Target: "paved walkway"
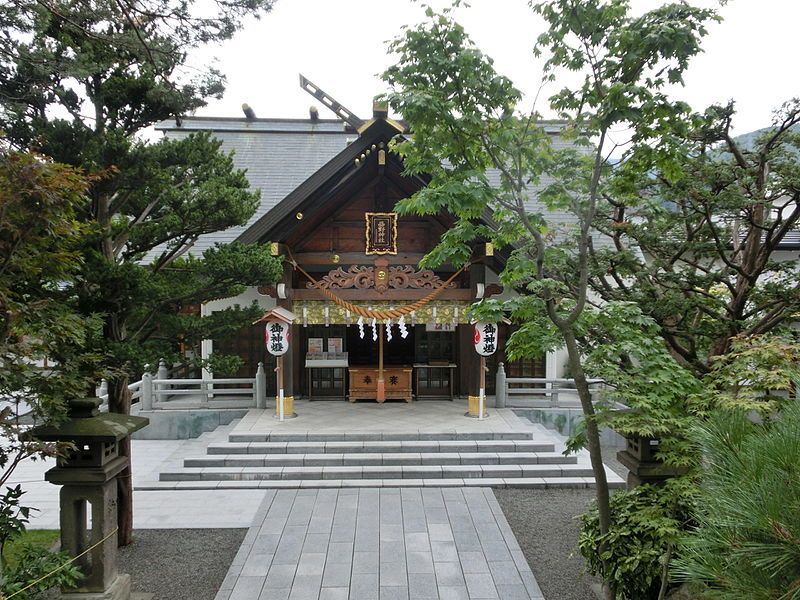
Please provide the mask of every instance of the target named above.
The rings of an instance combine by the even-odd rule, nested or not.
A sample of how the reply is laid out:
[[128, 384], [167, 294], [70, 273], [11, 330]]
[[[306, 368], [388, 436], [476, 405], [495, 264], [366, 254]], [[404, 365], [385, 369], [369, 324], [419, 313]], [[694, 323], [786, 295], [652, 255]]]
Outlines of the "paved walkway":
[[[475, 487], [403, 487], [355, 489], [345, 482], [339, 488], [262, 489], [232, 489], [196, 490], [184, 488], [134, 492], [134, 527], [139, 528], [188, 528], [251, 527], [220, 591], [218, 600], [342, 599], [423, 598], [453, 599], [482, 598], [505, 600], [542, 598], [541, 593], [491, 489]], [[307, 432], [306, 438], [340, 432], [345, 441], [350, 434], [388, 436], [418, 431], [420, 440], [427, 434], [481, 432], [533, 432], [536, 439], [553, 441], [559, 453], [564, 443], [550, 432], [519, 417], [508, 409], [490, 409], [491, 417], [482, 421], [463, 417], [465, 403], [453, 402], [400, 404], [297, 402], [296, 409], [300, 417], [280, 424], [269, 411], [251, 411], [238, 424], [222, 427], [193, 440], [167, 441], [133, 440], [134, 486], [154, 485], [160, 472], [181, 466], [186, 457], [204, 455], [209, 444], [227, 442], [229, 434], [277, 436], [283, 433], [293, 436]], [[31, 518], [31, 528], [58, 528], [58, 487], [43, 481], [43, 474], [53, 463], [27, 461], [16, 471], [13, 483], [21, 482], [27, 491], [24, 502], [42, 509]], [[578, 465], [589, 461], [584, 452], [579, 454]]]
[[217, 600], [299, 600], [467, 599], [531, 600], [543, 596], [490, 488], [386, 488], [382, 489], [323, 489], [271, 490], [263, 502], [217, 596]]

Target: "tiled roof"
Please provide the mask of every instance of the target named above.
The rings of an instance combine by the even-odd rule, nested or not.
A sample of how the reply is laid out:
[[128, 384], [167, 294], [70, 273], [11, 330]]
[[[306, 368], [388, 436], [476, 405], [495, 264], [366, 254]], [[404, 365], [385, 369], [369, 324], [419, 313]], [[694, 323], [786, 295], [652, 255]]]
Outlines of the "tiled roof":
[[[208, 131], [221, 141], [224, 151], [234, 151], [234, 163], [237, 168], [246, 170], [252, 188], [261, 190], [261, 205], [245, 226], [231, 228], [227, 230], [201, 236], [190, 252], [197, 255], [215, 244], [232, 242], [295, 189], [359, 136], [356, 132], [346, 130], [344, 125], [340, 120], [280, 119], [262, 119], [195, 117], [185, 117], [178, 126], [175, 121], [164, 121], [156, 125], [156, 130], [173, 139], [179, 139], [198, 131]], [[549, 216], [554, 223], [573, 224], [576, 220], [573, 215], [552, 211]], [[551, 135], [558, 132], [558, 123], [546, 123], [545, 127]], [[533, 197], [528, 205], [531, 210], [542, 210], [541, 205]], [[568, 143], [554, 135], [553, 141], [556, 147], [565, 147]], [[145, 257], [145, 263], [152, 260], [161, 252], [158, 248]], [[499, 181], [499, 173], [489, 173], [491, 182]], [[547, 185], [548, 181], [543, 180], [541, 186]]]
[[[201, 236], [192, 249], [192, 254], [198, 254], [217, 243], [231, 242], [305, 180], [357, 137], [357, 133], [345, 131], [341, 121], [320, 120], [313, 124], [310, 120], [284, 120], [262, 119], [251, 121], [242, 118], [228, 119], [191, 117], [184, 119], [180, 128], [172, 121], [159, 123], [155, 128], [165, 133], [169, 138], [180, 139], [198, 131], [209, 131], [222, 142], [222, 148], [226, 151], [234, 151], [234, 163], [237, 168], [246, 170], [251, 187], [261, 191], [261, 202], [258, 209], [245, 226], [231, 228], [223, 231]], [[161, 252], [156, 250], [144, 259], [147, 263]]]

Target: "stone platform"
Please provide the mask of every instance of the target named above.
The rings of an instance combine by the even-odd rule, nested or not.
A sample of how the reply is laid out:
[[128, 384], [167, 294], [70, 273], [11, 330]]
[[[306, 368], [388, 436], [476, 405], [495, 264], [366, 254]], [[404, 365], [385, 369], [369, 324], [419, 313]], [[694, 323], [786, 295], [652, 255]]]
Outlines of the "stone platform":
[[[317, 402], [297, 401], [298, 418], [279, 422], [273, 416], [273, 410], [250, 411], [229, 433], [227, 441], [210, 443], [202, 455], [186, 456], [179, 467], [161, 471], [158, 480], [137, 485], [140, 490], [176, 490], [373, 487], [445, 487], [478, 486], [546, 488], [551, 487], [585, 487], [593, 485], [593, 474], [586, 453], [564, 457], [562, 441], [546, 429], [521, 419], [511, 409], [491, 409], [489, 417], [482, 420], [464, 417], [464, 402], [371, 403]], [[608, 469], [607, 474], [612, 486], [623, 486], [623, 481]]]

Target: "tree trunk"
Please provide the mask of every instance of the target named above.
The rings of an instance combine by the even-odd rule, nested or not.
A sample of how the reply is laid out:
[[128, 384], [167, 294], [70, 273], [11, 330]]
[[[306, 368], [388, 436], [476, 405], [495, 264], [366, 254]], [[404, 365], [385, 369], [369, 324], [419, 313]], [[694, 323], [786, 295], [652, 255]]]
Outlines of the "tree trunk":
[[[133, 517], [133, 497], [131, 459], [131, 445], [130, 436], [119, 442], [119, 455], [128, 458], [128, 465], [117, 477], [118, 496], [117, 500], [118, 522], [118, 547], [126, 546], [132, 543]], [[128, 386], [128, 375], [120, 375], [108, 380], [109, 400], [109, 412], [130, 415], [131, 395]]]
[[[595, 481], [595, 489], [598, 512], [600, 535], [605, 535], [609, 530], [611, 521], [610, 504], [610, 496], [606, 474], [603, 462], [599, 431], [595, 417], [595, 412], [587, 379], [581, 363], [581, 357], [576, 338], [571, 328], [567, 326], [562, 331], [568, 353], [569, 364], [580, 400], [586, 428], [587, 449], [588, 449]], [[607, 600], [616, 600], [616, 591], [612, 583], [606, 581], [603, 588]], [[609, 572], [608, 566], [603, 559], [605, 573]], [[603, 553], [605, 547], [601, 545], [598, 549], [598, 553]]]

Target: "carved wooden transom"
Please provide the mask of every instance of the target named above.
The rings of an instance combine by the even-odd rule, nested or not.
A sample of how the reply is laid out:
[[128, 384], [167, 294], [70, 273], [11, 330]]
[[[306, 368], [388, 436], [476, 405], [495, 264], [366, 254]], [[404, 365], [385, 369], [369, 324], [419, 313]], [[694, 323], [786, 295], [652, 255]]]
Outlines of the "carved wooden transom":
[[[431, 270], [415, 270], [413, 266], [408, 265], [396, 266], [386, 266], [382, 265], [370, 266], [351, 265], [346, 271], [342, 267], [332, 270], [318, 281], [320, 288], [333, 289], [367, 289], [374, 288], [381, 292], [387, 289], [434, 289], [440, 287], [445, 282]], [[458, 287], [454, 281], [447, 286], [453, 288]], [[311, 282], [306, 284], [307, 288], [315, 288]]]

